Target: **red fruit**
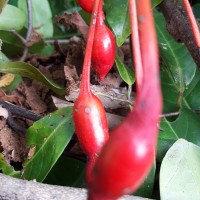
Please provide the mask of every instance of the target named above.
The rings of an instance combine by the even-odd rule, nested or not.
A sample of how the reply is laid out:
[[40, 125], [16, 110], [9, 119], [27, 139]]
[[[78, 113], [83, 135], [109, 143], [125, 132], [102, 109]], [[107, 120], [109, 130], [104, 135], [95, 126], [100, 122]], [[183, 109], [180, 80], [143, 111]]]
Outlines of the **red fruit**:
[[82, 78], [80, 86], [80, 93], [74, 105], [73, 111], [73, 115], [76, 134], [77, 134], [80, 145], [85, 153], [86, 153], [88, 157], [88, 161], [86, 167], [86, 180], [88, 184], [90, 182], [91, 172], [98, 156], [103, 146], [107, 141], [109, 137], [108, 130], [108, 125], [105, 111], [101, 102], [90, 90], [90, 71], [92, 50], [95, 32], [96, 22], [97, 15], [99, 8], [102, 4], [102, 0], [95, 0], [88, 36], [84, 61], [83, 68]]
[[[105, 111], [101, 102], [96, 96], [91, 93], [89, 94], [83, 94], [79, 96], [74, 105], [73, 113], [73, 117], [75, 122], [75, 127], [76, 133], [78, 137], [80, 145], [83, 150], [87, 155], [89, 159], [89, 165], [92, 165], [87, 167], [92, 168], [93, 165], [100, 151], [102, 147], [108, 139], [108, 125]], [[91, 170], [90, 168], [89, 172], [87, 169], [86, 179], [89, 180], [89, 175]]]
[[81, 95], [76, 101], [74, 105], [73, 117], [74, 119], [77, 123], [75, 123], [75, 129], [79, 139], [80, 143], [81, 146], [85, 153], [90, 157], [90, 155], [98, 154], [99, 150], [108, 138], [108, 126], [105, 111], [101, 102], [96, 96], [91, 93], [92, 94]]
[[[140, 49], [142, 64], [142, 75], [143, 79], [136, 96], [136, 101], [134, 109], [124, 121], [121, 125], [111, 132], [111, 137], [110, 138], [103, 148], [99, 157], [96, 162], [91, 175], [91, 180], [89, 184], [89, 200], [115, 200], [125, 194], [129, 194], [135, 191], [140, 185], [151, 168], [155, 157], [155, 149], [157, 141], [157, 136], [158, 132], [157, 125], [159, 122], [159, 116], [162, 110], [162, 98], [159, 79], [159, 62], [158, 49], [155, 30], [153, 20], [151, 4], [151, 0], [139, 0], [141, 1], [129, 0], [130, 9], [132, 9], [131, 3], [137, 2], [137, 8], [139, 27], [137, 30], [139, 30]], [[134, 40], [133, 42], [133, 48], [134, 46]]]
[[93, 4], [94, 0], [77, 0], [78, 3], [82, 9], [89, 13], [92, 13]]
[[109, 71], [112, 67], [114, 63], [115, 55], [115, 39], [113, 33], [107, 27], [104, 23], [104, 17], [103, 12], [99, 12], [98, 14], [96, 27], [95, 29], [95, 33], [93, 46], [92, 55], [92, 67], [97, 73], [99, 77], [100, 81], [102, 81], [105, 77]]

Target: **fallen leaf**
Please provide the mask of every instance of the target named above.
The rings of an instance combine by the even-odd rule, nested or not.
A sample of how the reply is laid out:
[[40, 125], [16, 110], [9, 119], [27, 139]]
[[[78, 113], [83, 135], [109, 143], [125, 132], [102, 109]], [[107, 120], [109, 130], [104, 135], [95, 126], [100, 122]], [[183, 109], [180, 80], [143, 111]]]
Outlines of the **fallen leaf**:
[[0, 79], [0, 87], [5, 87], [10, 85], [13, 81], [15, 77], [15, 75], [13, 74], [7, 74], [3, 75]]

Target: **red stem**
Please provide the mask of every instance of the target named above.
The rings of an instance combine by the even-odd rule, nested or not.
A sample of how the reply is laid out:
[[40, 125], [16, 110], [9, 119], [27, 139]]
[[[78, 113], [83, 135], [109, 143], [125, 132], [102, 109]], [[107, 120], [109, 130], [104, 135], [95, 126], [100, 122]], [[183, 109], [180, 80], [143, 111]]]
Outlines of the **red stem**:
[[188, 16], [190, 24], [191, 27], [193, 32], [195, 41], [197, 46], [200, 48], [200, 32], [195, 18], [193, 13], [192, 9], [188, 0], [182, 0], [184, 6]]
[[[154, 21], [152, 12], [151, 7], [151, 1], [141, 0], [137, 0], [138, 4], [137, 5], [138, 18], [139, 24], [140, 46], [140, 50], [142, 62], [143, 70], [143, 82], [140, 94], [138, 94], [138, 101], [136, 100], [139, 104], [145, 100], [148, 97], [146, 108], [141, 110], [141, 106], [137, 105], [134, 106], [140, 109], [140, 113], [144, 117], [145, 115], [148, 119], [151, 112], [151, 118], [155, 117], [155, 121], [159, 122], [159, 114], [161, 113], [162, 101], [162, 97], [160, 88], [159, 73], [159, 56], [158, 47], [155, 28], [154, 25]], [[143, 3], [146, 4], [144, 7]]]
[[130, 17], [131, 25], [132, 39], [133, 49], [132, 47], [133, 53], [134, 63], [136, 74], [135, 73], [137, 87], [137, 91], [141, 88], [143, 80], [143, 74], [142, 63], [140, 49], [139, 35], [138, 30], [138, 24], [137, 13], [137, 9], [136, 0], [129, 0], [129, 5]]
[[97, 19], [97, 15], [99, 8], [100, 2], [103, 0], [95, 0], [93, 5], [93, 9], [91, 19], [88, 35], [88, 38], [86, 46], [84, 61], [83, 65], [83, 69], [81, 82], [80, 87], [80, 94], [78, 95], [84, 95], [89, 94], [87, 95], [91, 94], [90, 85], [90, 77], [91, 59], [92, 51], [94, 39], [95, 32], [95, 28]]

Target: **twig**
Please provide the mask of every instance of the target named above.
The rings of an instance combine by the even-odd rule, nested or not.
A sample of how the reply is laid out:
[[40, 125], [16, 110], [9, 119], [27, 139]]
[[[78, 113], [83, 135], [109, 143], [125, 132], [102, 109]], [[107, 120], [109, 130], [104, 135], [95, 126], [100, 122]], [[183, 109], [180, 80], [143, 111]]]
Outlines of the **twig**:
[[14, 35], [21, 41], [24, 46], [26, 46], [26, 41], [17, 31], [12, 29], [13, 30], [9, 30], [9, 32], [10, 32]]
[[27, 56], [28, 52], [28, 48], [27, 43], [30, 39], [32, 31], [32, 26], [33, 28], [32, 23], [32, 11], [31, 0], [26, 0], [27, 7], [28, 17], [28, 30], [26, 36], [26, 45], [25, 45], [22, 57], [19, 59], [22, 61], [24, 61]]
[[19, 107], [9, 102], [0, 100], [0, 106], [1, 104], [3, 108], [5, 108], [13, 114], [29, 119], [35, 121], [39, 120], [42, 117], [34, 113], [33, 112], [21, 107]]
[[123, 102], [127, 103], [132, 106], [134, 103], [134, 102], [129, 101], [131, 100], [125, 99], [127, 100], [117, 98], [106, 94], [101, 92], [96, 92], [95, 95], [98, 96], [103, 96], [108, 98], [112, 100], [117, 100], [115, 101]]
[[179, 110], [178, 112], [166, 113], [165, 113], [159, 116], [162, 118], [167, 117], [169, 117], [176, 116], [180, 114]]
[[17, 133], [19, 132], [26, 133], [26, 129], [18, 125], [15, 121], [12, 116], [13, 114], [16, 115], [35, 121], [39, 120], [42, 117], [30, 111], [25, 109], [26, 108], [22, 108], [8, 102], [0, 100], [0, 105], [7, 110], [8, 114], [8, 117], [6, 119], [7, 122], [10, 127]]

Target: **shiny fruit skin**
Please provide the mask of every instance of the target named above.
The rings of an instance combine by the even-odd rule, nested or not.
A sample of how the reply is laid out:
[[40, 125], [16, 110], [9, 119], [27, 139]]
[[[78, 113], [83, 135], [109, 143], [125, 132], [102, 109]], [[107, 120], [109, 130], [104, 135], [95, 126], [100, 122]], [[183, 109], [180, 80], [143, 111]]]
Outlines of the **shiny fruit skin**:
[[92, 67], [97, 73], [100, 80], [101, 81], [103, 80], [109, 71], [112, 67], [114, 63], [115, 55], [115, 39], [113, 34], [109, 29], [104, 23], [99, 23], [101, 24], [97, 24], [95, 32], [95, 36], [94, 41], [92, 55]]
[[[145, 123], [143, 126], [136, 118], [134, 123], [131, 113], [128, 119], [112, 132], [109, 140], [104, 147], [99, 157], [93, 170], [92, 177], [90, 183], [90, 193], [91, 199], [95, 199], [104, 200], [104, 199], [115, 200], [121, 196], [129, 193], [136, 190], [139, 186], [149, 171], [155, 158], [155, 149], [156, 141], [155, 136], [145, 133]], [[156, 128], [151, 128], [156, 130], [150, 130], [157, 134]]]
[[77, 0], [78, 3], [83, 10], [89, 13], [92, 13], [93, 4], [94, 0]]
[[94, 94], [90, 93], [86, 93], [79, 96], [74, 105], [73, 112], [73, 116], [75, 124], [75, 130], [81, 147], [88, 157], [89, 161], [87, 166], [88, 170], [86, 170], [86, 178], [87, 182], [89, 181], [90, 177], [90, 172], [92, 169], [92, 167], [95, 163], [96, 159], [98, 156], [102, 147], [107, 141], [109, 137], [108, 129], [108, 125], [105, 111], [103, 106], [101, 102]]

